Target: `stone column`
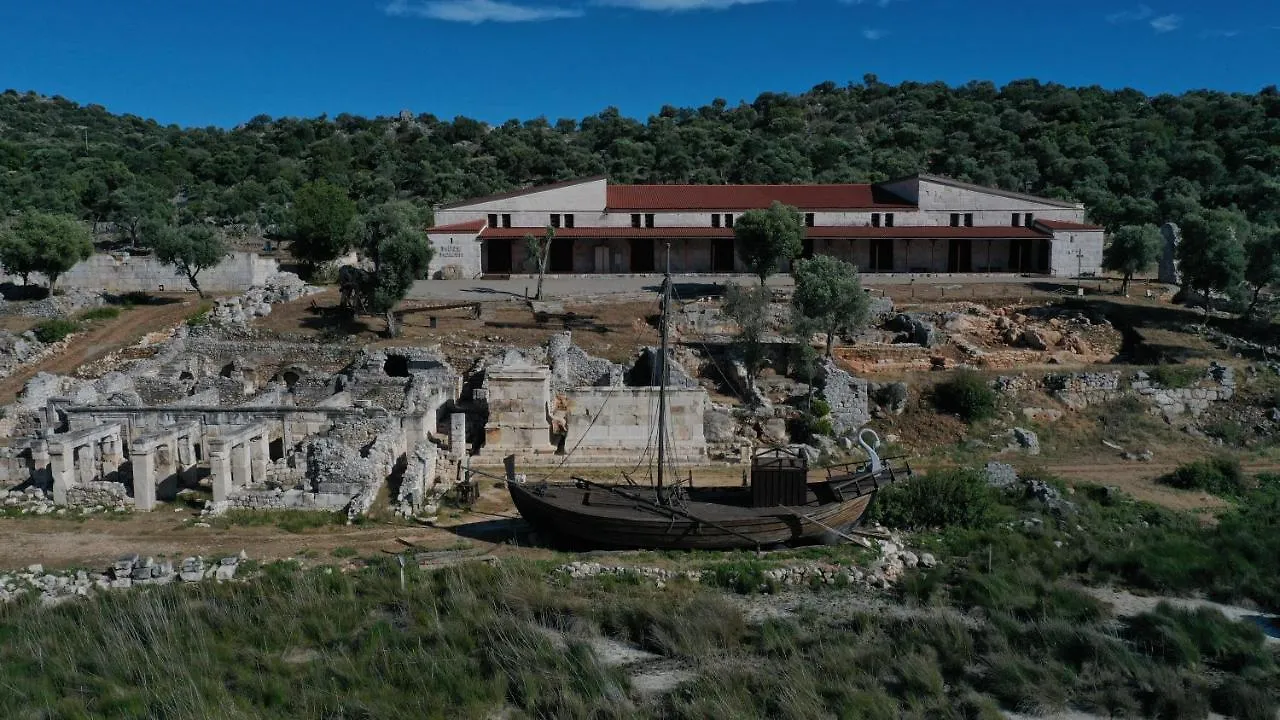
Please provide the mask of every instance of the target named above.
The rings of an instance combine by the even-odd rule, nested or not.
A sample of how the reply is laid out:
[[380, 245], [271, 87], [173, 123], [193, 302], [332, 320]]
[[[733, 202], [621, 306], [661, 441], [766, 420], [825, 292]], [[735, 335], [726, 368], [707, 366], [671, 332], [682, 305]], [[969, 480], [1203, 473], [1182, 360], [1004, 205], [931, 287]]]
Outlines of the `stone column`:
[[210, 467], [210, 476], [214, 502], [222, 502], [227, 499], [233, 486], [233, 480], [231, 464], [231, 449], [224, 440], [211, 438], [205, 441]]
[[288, 457], [294, 446], [293, 429], [293, 423], [291, 418], [286, 415], [282, 421], [282, 451], [284, 457]]
[[50, 472], [52, 476], [52, 489], [55, 503], [64, 506], [67, 502], [67, 493], [70, 488], [75, 486], [76, 482], [74, 467], [74, 448], [70, 448], [63, 444], [50, 443], [48, 450]]
[[467, 455], [466, 434], [466, 413], [458, 412], [450, 414], [450, 451], [455, 458], [461, 458]]
[[77, 483], [88, 483], [96, 479], [98, 456], [96, 444], [90, 444], [76, 447], [73, 454], [73, 468]]
[[265, 433], [249, 440], [252, 477], [253, 482], [261, 484], [265, 481], [270, 460], [269, 438]]
[[149, 511], [155, 508], [156, 496], [156, 489], [155, 454], [150, 446], [145, 447], [135, 446], [131, 455], [133, 475], [133, 489], [136, 509], [143, 511]]
[[191, 435], [178, 437], [176, 445], [175, 467], [180, 479], [184, 482], [190, 482], [194, 480], [197, 472], [194, 442]]
[[251, 482], [251, 462], [249, 441], [246, 440], [234, 446], [231, 451], [231, 458], [232, 480], [235, 487], [245, 487]]
[[122, 460], [122, 456], [120, 450], [120, 439], [119, 435], [110, 435], [103, 438], [100, 443], [101, 453], [101, 477], [104, 479], [108, 478], [115, 474], [118, 470]]
[[42, 440], [37, 440], [31, 444], [31, 479], [34, 484], [41, 487], [47, 487], [51, 481], [49, 466], [50, 458], [48, 444]]

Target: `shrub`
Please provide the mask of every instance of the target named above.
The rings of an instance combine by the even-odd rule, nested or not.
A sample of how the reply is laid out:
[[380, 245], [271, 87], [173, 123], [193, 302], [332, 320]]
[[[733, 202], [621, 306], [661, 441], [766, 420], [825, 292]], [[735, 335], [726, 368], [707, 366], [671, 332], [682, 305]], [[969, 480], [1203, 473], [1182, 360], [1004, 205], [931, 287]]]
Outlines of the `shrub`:
[[993, 416], [997, 408], [998, 394], [982, 376], [972, 371], [964, 370], [957, 372], [948, 380], [935, 386], [932, 395], [934, 405], [941, 411], [954, 414], [969, 422], [984, 419]]
[[829, 415], [831, 411], [829, 403], [825, 399], [818, 397], [813, 397], [810, 403], [809, 409], [809, 413], [816, 418], [823, 418]]
[[1203, 368], [1197, 366], [1175, 365], [1164, 364], [1155, 366], [1148, 372], [1148, 376], [1152, 382], [1164, 388], [1175, 389], [1190, 387], [1204, 377], [1205, 372]]
[[972, 469], [953, 469], [932, 472], [926, 475], [919, 475], [906, 482], [890, 486], [880, 491], [873, 502], [872, 515], [885, 525], [902, 528], [939, 528], [953, 526], [972, 528], [986, 527], [993, 522], [994, 510], [993, 492], [982, 473]]
[[211, 303], [205, 302], [200, 305], [199, 309], [186, 320], [187, 326], [195, 327], [204, 325], [209, 322], [209, 317], [213, 307]]
[[119, 316], [121, 311], [118, 307], [103, 306], [90, 309], [81, 314], [81, 320], [88, 321], [108, 320], [113, 319]]
[[1203, 490], [1216, 494], [1227, 495], [1235, 495], [1244, 492], [1247, 488], [1245, 476], [1237, 459], [1225, 456], [1217, 456], [1210, 458], [1204, 458], [1181, 465], [1162, 479], [1164, 483], [1177, 488]]
[[803, 414], [789, 422], [788, 431], [793, 441], [806, 443], [810, 443], [818, 436], [830, 436], [834, 434], [834, 428], [830, 418], [809, 414]]
[[78, 330], [78, 323], [64, 318], [58, 318], [45, 321], [38, 324], [32, 329], [38, 340], [43, 343], [51, 343], [59, 341]]

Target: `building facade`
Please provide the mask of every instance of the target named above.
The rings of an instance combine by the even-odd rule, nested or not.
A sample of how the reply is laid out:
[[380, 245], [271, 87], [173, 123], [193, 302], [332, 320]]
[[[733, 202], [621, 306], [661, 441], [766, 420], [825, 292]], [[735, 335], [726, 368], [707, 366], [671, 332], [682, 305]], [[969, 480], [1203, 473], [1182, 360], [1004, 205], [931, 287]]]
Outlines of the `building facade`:
[[1087, 222], [1084, 205], [978, 186], [937, 176], [923, 175], [878, 184], [814, 185], [616, 185], [599, 176], [450, 204], [435, 209], [436, 226], [426, 231], [435, 250], [431, 277], [470, 277], [529, 273], [524, 237], [542, 235], [548, 226], [556, 228], [547, 272], [557, 274], [637, 274], [663, 271], [668, 245], [674, 273], [741, 273], [747, 270], [734, 248], [733, 222], [745, 210], [768, 207], [775, 200], [798, 208], [805, 223], [804, 253], [834, 255], [857, 265], [864, 273], [1013, 273], [1065, 276], [1100, 272], [1105, 231]]

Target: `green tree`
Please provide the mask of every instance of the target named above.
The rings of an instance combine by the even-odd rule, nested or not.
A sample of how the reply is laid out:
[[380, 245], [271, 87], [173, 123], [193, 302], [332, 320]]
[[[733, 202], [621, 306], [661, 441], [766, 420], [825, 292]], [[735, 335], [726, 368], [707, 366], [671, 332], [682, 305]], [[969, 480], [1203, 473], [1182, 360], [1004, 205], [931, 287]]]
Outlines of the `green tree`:
[[361, 292], [365, 307], [370, 311], [385, 315], [388, 336], [397, 337], [400, 333], [400, 327], [394, 312], [395, 307], [406, 295], [415, 281], [426, 277], [433, 253], [418, 214], [397, 203], [388, 203], [374, 209], [360, 221], [360, 242], [366, 254], [374, 263], [374, 270], [365, 274]]
[[152, 235], [150, 244], [157, 259], [174, 267], [185, 275], [200, 297], [205, 297], [198, 281], [198, 274], [205, 269], [218, 265], [228, 254], [228, 248], [220, 232], [208, 226], [200, 225], [185, 225], [176, 228], [169, 227]]
[[1226, 290], [1242, 282], [1245, 265], [1244, 239], [1249, 235], [1248, 222], [1236, 212], [1218, 209], [1185, 218], [1181, 224], [1182, 236], [1177, 252], [1183, 279], [1187, 287], [1203, 296], [1207, 319], [1212, 292]]
[[1280, 285], [1280, 230], [1273, 229], [1252, 238], [1246, 248], [1247, 257], [1244, 272], [1244, 280], [1252, 291], [1249, 303], [1242, 316], [1246, 318], [1252, 316], [1264, 289], [1271, 286]]
[[1103, 267], [1108, 270], [1123, 273], [1121, 293], [1127, 297], [1133, 275], [1150, 269], [1158, 260], [1163, 249], [1164, 241], [1159, 229], [1152, 225], [1124, 225], [1112, 234], [1110, 244], [1104, 249], [1103, 260]]
[[0, 263], [8, 273], [22, 276], [24, 286], [29, 283], [29, 275], [36, 270], [37, 256], [36, 249], [27, 238], [17, 232], [12, 228], [7, 228], [0, 232]]
[[846, 262], [830, 256], [820, 255], [813, 258], [796, 262], [794, 272], [796, 287], [791, 301], [797, 328], [808, 332], [816, 330], [825, 334], [825, 357], [831, 357], [836, 336], [853, 334], [865, 327], [869, 318], [870, 301], [861, 284], [857, 268]]
[[723, 312], [739, 326], [739, 331], [735, 339], [734, 345], [743, 358], [749, 376], [752, 380], [757, 377], [765, 362], [763, 338], [768, 329], [769, 311], [772, 300], [772, 290], [765, 286], [746, 287], [736, 284], [729, 284], [726, 290], [723, 306]]
[[552, 244], [555, 238], [555, 229], [548, 225], [542, 237], [537, 237], [531, 234], [527, 234], [524, 239], [526, 248], [527, 263], [533, 271], [537, 273], [538, 278], [534, 299], [542, 301], [543, 293], [543, 283], [550, 256]]
[[376, 206], [360, 217], [356, 223], [354, 239], [361, 252], [376, 264], [381, 243], [386, 239], [402, 232], [421, 230], [429, 226], [431, 211], [408, 201], [390, 201]]
[[37, 212], [29, 212], [19, 216], [6, 233], [3, 254], [5, 267], [12, 272], [22, 275], [25, 283], [30, 273], [37, 272], [47, 276], [50, 289], [54, 287], [59, 276], [92, 255], [94, 249], [90, 231], [73, 218]]
[[803, 250], [804, 227], [802, 217], [795, 208], [776, 201], [767, 209], [748, 210], [738, 217], [734, 224], [735, 243], [738, 253], [751, 272], [759, 277], [761, 285], [765, 284], [767, 277], [777, 271], [780, 262], [795, 259]]
[[108, 219], [114, 223], [120, 233], [127, 237], [133, 247], [141, 245], [145, 237], [145, 229], [149, 224], [162, 223], [172, 214], [172, 207], [158, 188], [137, 181], [114, 192]]
[[293, 254], [312, 268], [338, 258], [350, 249], [356, 212], [356, 204], [343, 189], [326, 181], [319, 181], [302, 186], [295, 194], [291, 210], [289, 223]]

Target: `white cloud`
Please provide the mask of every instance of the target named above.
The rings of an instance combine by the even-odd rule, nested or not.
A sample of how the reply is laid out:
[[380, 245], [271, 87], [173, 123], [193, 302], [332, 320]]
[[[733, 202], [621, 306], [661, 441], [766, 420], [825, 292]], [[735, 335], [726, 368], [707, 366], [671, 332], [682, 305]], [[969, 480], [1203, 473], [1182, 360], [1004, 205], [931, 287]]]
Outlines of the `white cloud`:
[[1241, 31], [1234, 29], [1220, 30], [1209, 30], [1201, 33], [1201, 37], [1210, 38], [1233, 38], [1240, 35]]
[[412, 17], [475, 24], [491, 22], [517, 23], [582, 17], [583, 11], [579, 9], [550, 6], [522, 5], [496, 0], [435, 0], [413, 3], [408, 0], [393, 0], [385, 9], [386, 14], [396, 17]]
[[752, 5], [771, 1], [769, 0], [596, 0], [596, 4], [606, 6], [661, 12], [680, 12], [704, 10], [721, 10], [740, 5]]
[[1157, 33], [1167, 33], [1179, 29], [1182, 24], [1182, 17], [1175, 14], [1169, 14], [1153, 18], [1149, 24]]
[[1139, 5], [1136, 9], [1120, 11], [1107, 16], [1107, 21], [1113, 24], [1146, 20], [1155, 14], [1153, 9], [1146, 5]]
[[881, 39], [886, 36], [889, 32], [879, 29], [869, 28], [861, 31], [861, 34], [864, 39], [871, 41], [875, 41]]
[[884, 8], [896, 1], [901, 1], [899, 0], [838, 0], [841, 4], [857, 6], [860, 5], [864, 5], [875, 4], [877, 7]]

